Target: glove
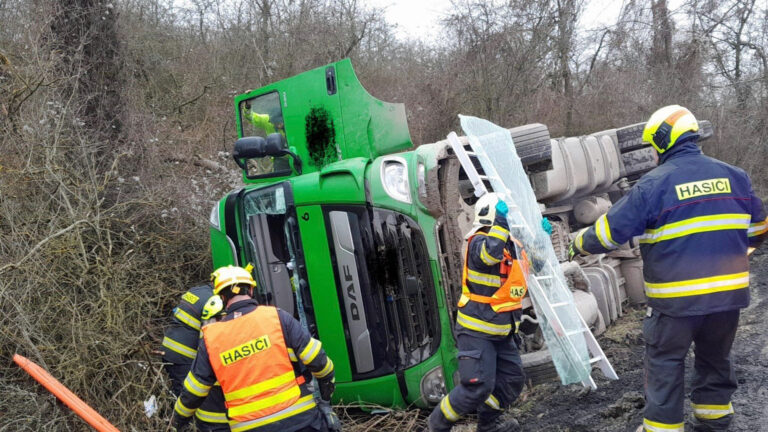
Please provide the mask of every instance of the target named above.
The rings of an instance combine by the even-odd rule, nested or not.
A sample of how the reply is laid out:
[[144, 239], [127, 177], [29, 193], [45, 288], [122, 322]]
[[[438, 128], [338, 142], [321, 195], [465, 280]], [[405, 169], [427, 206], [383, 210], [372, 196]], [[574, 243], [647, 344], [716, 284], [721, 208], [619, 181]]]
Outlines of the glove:
[[326, 379], [322, 380], [318, 380], [318, 384], [320, 392], [321, 398], [326, 401], [330, 401], [333, 393], [335, 389], [335, 379]]
[[319, 409], [322, 414], [328, 431], [331, 432], [339, 432], [342, 430], [342, 426], [341, 422], [331, 406], [330, 402], [322, 400], [318, 401], [318, 405]]
[[504, 218], [506, 218], [506, 217], [508, 213], [508, 208], [507, 204], [503, 200], [499, 200], [496, 205], [495, 207], [496, 209], [496, 213]]
[[544, 231], [550, 236], [552, 235], [552, 226], [548, 219], [546, 218], [542, 218], [541, 222], [541, 226]]
[[576, 251], [576, 249], [573, 242], [571, 242], [569, 246], [568, 253], [568, 260], [571, 261], [572, 261], [577, 254]]

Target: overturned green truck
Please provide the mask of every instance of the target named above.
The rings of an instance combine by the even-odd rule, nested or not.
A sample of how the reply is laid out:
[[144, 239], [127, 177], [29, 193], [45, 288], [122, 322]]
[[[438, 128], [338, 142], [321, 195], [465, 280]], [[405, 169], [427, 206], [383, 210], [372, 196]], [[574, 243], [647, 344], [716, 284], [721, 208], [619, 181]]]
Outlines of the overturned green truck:
[[[213, 266], [254, 264], [258, 301], [280, 307], [296, 316], [323, 345], [336, 366], [336, 402], [374, 404], [391, 407], [435, 405], [458, 379], [453, 326], [461, 283], [463, 236], [471, 227], [475, 197], [469, 181], [447, 141], [413, 146], [403, 106], [374, 99], [361, 85], [347, 59], [235, 96], [237, 140], [232, 156], [243, 172], [245, 186], [229, 193], [213, 207], [210, 218]], [[563, 262], [571, 233], [593, 222], [643, 173], [656, 166], [651, 154], [638, 139], [643, 125], [634, 125], [577, 138], [551, 139], [545, 125], [535, 124], [510, 129], [517, 150], [527, 170], [538, 199], [554, 228], [552, 243]], [[581, 265], [565, 264], [579, 311], [595, 334], [601, 332], [622, 313], [623, 303], [642, 300], [641, 263], [636, 245], [629, 243], [611, 254]], [[526, 371], [535, 382], [555, 377], [531, 302], [526, 301], [521, 328]]]

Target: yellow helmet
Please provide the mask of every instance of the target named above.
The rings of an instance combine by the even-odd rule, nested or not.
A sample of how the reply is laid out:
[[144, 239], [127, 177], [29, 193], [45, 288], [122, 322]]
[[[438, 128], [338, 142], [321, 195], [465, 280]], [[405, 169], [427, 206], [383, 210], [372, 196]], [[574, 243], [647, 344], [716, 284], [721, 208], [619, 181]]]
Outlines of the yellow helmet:
[[663, 153], [673, 146], [679, 137], [684, 133], [689, 131], [696, 132], [700, 129], [697, 120], [689, 110], [679, 105], [670, 105], [662, 108], [653, 113], [644, 128], [642, 140], [652, 145], [659, 154]]
[[491, 226], [493, 225], [496, 213], [496, 204], [498, 203], [499, 199], [496, 193], [488, 192], [481, 196], [475, 204], [475, 213], [474, 226]]
[[[211, 276], [214, 284], [213, 292], [216, 296], [224, 289], [230, 286], [242, 284], [247, 284], [254, 287], [258, 285], [253, 278], [248, 268], [252, 268], [250, 265], [245, 268], [230, 265], [228, 266], [222, 267], [213, 272]], [[240, 294], [238, 286], [232, 289], [234, 294]]]

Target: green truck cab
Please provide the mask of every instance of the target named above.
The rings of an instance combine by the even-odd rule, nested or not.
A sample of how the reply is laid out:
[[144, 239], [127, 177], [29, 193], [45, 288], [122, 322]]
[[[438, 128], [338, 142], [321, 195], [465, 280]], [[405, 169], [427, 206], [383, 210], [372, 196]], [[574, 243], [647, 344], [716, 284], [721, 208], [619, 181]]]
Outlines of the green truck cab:
[[435, 191], [438, 173], [443, 167], [445, 145], [425, 145], [413, 150], [403, 105], [377, 101], [360, 85], [349, 60], [342, 60], [234, 97], [238, 138], [232, 156], [243, 171], [244, 187], [228, 194], [215, 205], [210, 216], [213, 266], [254, 264], [258, 301], [285, 309], [303, 322], [333, 360], [336, 371], [335, 402], [376, 404], [389, 407], [434, 405], [453, 386], [457, 368], [451, 304], [458, 280], [445, 276], [461, 257], [452, 253], [452, 265], [445, 260], [440, 197]]

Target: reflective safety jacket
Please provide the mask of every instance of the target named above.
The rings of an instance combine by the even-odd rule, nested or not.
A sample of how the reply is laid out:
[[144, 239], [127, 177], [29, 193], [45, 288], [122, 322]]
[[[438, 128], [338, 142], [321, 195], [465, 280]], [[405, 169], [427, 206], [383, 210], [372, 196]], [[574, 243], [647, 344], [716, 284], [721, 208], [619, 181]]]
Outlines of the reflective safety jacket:
[[191, 364], [195, 357], [201, 334], [201, 317], [203, 308], [208, 299], [213, 296], [213, 291], [210, 285], [206, 284], [192, 288], [182, 295], [181, 302], [173, 311], [172, 323], [166, 331], [162, 343], [165, 354], [163, 358], [165, 362], [176, 364]]
[[[163, 362], [178, 365], [187, 366], [185, 372], [180, 371], [178, 381], [183, 381], [182, 373], [187, 374], [196, 355], [201, 333], [202, 322], [201, 317], [203, 307], [213, 294], [211, 286], [207, 284], [194, 287], [182, 295], [180, 304], [173, 311], [173, 318], [170, 327], [166, 330], [162, 344], [164, 348]], [[219, 384], [215, 383], [200, 407], [195, 412], [195, 416], [198, 422], [209, 423], [209, 425], [199, 425], [201, 430], [220, 430], [216, 425], [228, 424], [224, 404], [224, 399]], [[172, 374], [171, 379], [175, 379]]]
[[694, 316], [746, 307], [749, 303], [749, 268], [747, 248], [759, 246], [768, 231], [768, 223], [762, 203], [753, 191], [749, 177], [743, 170], [703, 155], [696, 144], [697, 135], [688, 133], [673, 148], [662, 155], [659, 166], [641, 178], [634, 187], [591, 227], [579, 233], [574, 242], [575, 249], [582, 254], [609, 252], [637, 235], [644, 263], [645, 291], [651, 307], [669, 316]]
[[469, 237], [462, 280], [462, 294], [458, 303], [457, 322], [457, 333], [464, 333], [488, 339], [501, 339], [516, 331], [513, 312], [521, 308], [521, 302], [526, 292], [526, 286], [523, 269], [528, 267], [516, 258], [515, 248], [511, 243], [506, 218], [497, 215], [493, 225], [487, 233], [480, 231]]
[[269, 306], [258, 306], [258, 302], [249, 299], [232, 304], [227, 310], [227, 315], [219, 322], [204, 327], [204, 336], [199, 347], [197, 356], [174, 408], [176, 415], [187, 417], [193, 416], [215, 382], [219, 382], [223, 391], [231, 430], [235, 432], [259, 429], [264, 432], [291, 432], [314, 424], [319, 417], [313, 395], [307, 388], [303, 374], [304, 366], [319, 380], [334, 380], [333, 362], [326, 355], [319, 341], [311, 337], [294, 318], [282, 310]]

